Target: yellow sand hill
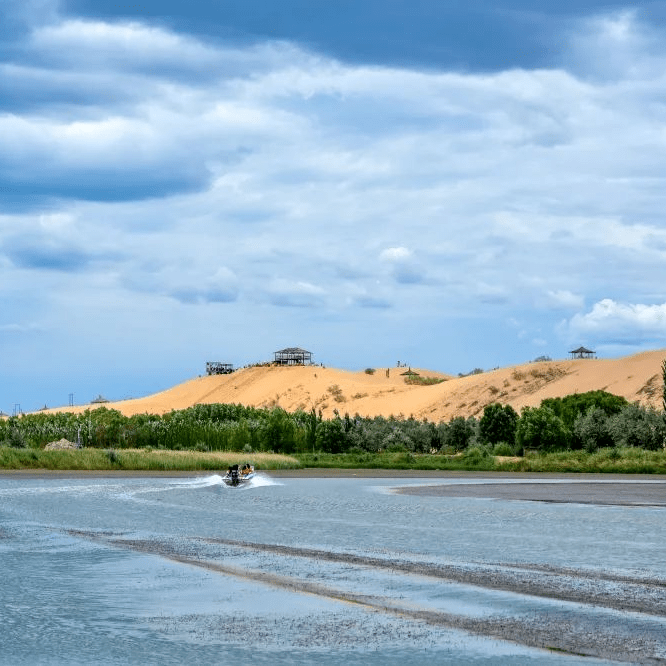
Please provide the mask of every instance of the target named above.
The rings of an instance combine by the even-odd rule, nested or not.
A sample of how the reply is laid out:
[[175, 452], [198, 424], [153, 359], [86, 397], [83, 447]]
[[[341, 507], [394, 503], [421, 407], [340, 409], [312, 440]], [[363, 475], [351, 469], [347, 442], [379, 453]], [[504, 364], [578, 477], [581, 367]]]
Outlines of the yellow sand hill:
[[[315, 409], [330, 418], [336, 409], [343, 414], [412, 416], [437, 421], [459, 416], [478, 415], [488, 403], [497, 402], [512, 405], [518, 412], [524, 406], [538, 406], [544, 398], [602, 389], [645, 405], [661, 407], [662, 389], [661, 363], [666, 356], [666, 350], [657, 350], [617, 359], [594, 359], [536, 362], [458, 378], [426, 370], [416, 370], [421, 377], [436, 377], [444, 379], [442, 383], [426, 386], [406, 385], [403, 368], [390, 368], [388, 378], [386, 368], [378, 368], [374, 374], [351, 372], [314, 366], [245, 368], [229, 375], [208, 376], [192, 379], [165, 391], [144, 398], [107, 403], [106, 407], [119, 410], [126, 415], [141, 413], [162, 413], [208, 403], [237, 403], [260, 407], [279, 406], [289, 411]], [[80, 411], [98, 405], [86, 405], [48, 411]]]

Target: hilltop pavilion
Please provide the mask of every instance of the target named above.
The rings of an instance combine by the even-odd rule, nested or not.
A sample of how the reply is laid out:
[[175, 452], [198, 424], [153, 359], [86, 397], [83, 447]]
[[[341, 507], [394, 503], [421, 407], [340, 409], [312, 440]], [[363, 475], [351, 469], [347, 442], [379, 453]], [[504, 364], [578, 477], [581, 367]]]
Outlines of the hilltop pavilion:
[[274, 352], [274, 360], [275, 364], [284, 366], [299, 365], [307, 365], [312, 364], [312, 353], [300, 348], [294, 347], [292, 348], [287, 348]]
[[572, 359], [590, 359], [596, 357], [596, 353], [582, 346], [578, 348], [569, 352]]

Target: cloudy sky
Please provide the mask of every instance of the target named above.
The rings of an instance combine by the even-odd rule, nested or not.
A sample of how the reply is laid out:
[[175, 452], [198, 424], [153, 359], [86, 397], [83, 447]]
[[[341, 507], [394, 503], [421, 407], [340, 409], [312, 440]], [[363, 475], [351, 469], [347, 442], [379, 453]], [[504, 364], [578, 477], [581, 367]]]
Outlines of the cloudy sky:
[[243, 364], [271, 359], [275, 349], [304, 346], [324, 365], [353, 369], [393, 366], [399, 361], [452, 373], [524, 362], [544, 354], [558, 359], [582, 343], [608, 358], [666, 345], [666, 2], [491, 0], [463, 3], [428, 0], [214, 0], [113, 2], [109, 0], [4, 0], [0, 5], [0, 411], [66, 404], [71, 392], [77, 405], [101, 393], [111, 399], [141, 396], [203, 373], [207, 359]]

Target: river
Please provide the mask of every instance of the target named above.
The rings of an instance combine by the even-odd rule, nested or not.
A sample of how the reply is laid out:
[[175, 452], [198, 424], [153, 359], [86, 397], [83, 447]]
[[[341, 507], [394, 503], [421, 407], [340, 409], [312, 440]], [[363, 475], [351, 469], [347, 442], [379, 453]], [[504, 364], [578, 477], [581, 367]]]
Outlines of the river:
[[[558, 501], [536, 501], [498, 491], [517, 479], [471, 476], [431, 478], [291, 478], [259, 474], [249, 486], [228, 489], [217, 475], [171, 477], [130, 475], [6, 474], [0, 476], [0, 665], [15, 666], [41, 664], [423, 664], [518, 664], [666, 663], [666, 508], [658, 503], [613, 504], [613, 481], [600, 479], [598, 488], [612, 500], [605, 504], [566, 501], [571, 479], [555, 487]], [[487, 483], [493, 492], [447, 492], [454, 485]], [[650, 484], [653, 497], [666, 487], [643, 477], [628, 483]], [[438, 485], [442, 493], [425, 490]]]

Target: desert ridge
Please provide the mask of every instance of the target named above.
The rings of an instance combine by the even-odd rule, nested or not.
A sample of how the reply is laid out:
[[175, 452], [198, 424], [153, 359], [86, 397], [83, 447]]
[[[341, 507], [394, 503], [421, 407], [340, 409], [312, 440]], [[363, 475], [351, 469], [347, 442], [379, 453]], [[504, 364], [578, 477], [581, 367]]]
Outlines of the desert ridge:
[[[244, 368], [227, 375], [215, 375], [193, 378], [164, 391], [142, 398], [104, 403], [105, 407], [118, 410], [126, 416], [142, 413], [162, 414], [199, 404], [234, 403], [263, 408], [278, 406], [289, 412], [314, 409], [330, 419], [335, 413], [368, 416], [400, 416], [435, 421], [448, 420], [457, 416], [478, 416], [486, 405], [495, 402], [512, 405], [519, 412], [523, 406], [538, 406], [544, 398], [557, 397], [594, 390], [604, 390], [646, 406], [661, 409], [663, 385], [661, 367], [666, 351], [662, 349], [615, 359], [583, 359], [534, 362], [461, 377], [456, 377], [422, 369], [414, 369], [421, 378], [438, 378], [442, 382], [423, 386], [405, 383], [404, 368], [378, 368], [371, 374], [365, 371], [354, 372], [317, 366], [260, 366]], [[89, 404], [46, 410], [78, 412], [100, 406]]]

